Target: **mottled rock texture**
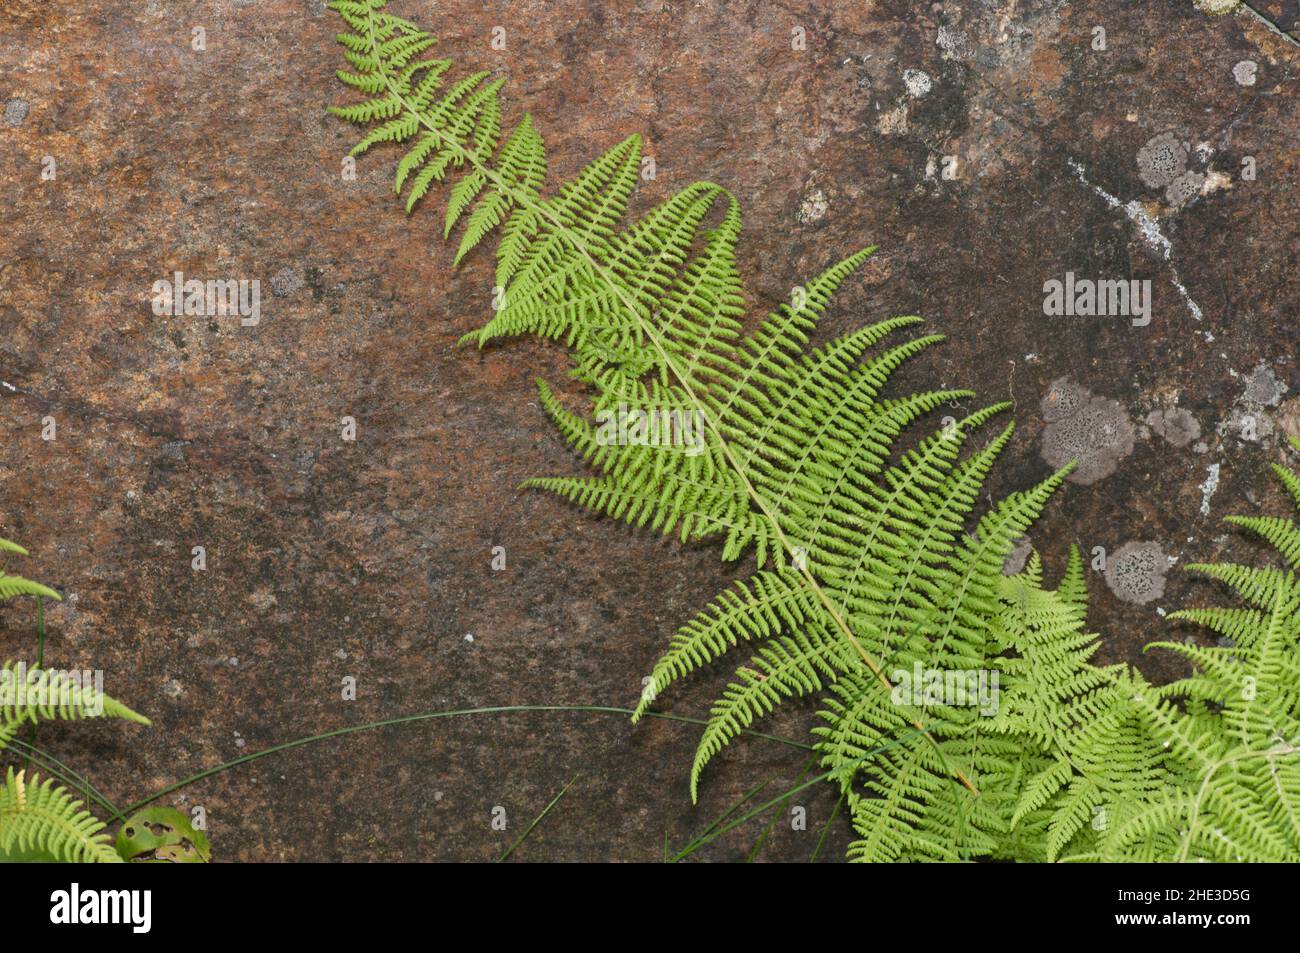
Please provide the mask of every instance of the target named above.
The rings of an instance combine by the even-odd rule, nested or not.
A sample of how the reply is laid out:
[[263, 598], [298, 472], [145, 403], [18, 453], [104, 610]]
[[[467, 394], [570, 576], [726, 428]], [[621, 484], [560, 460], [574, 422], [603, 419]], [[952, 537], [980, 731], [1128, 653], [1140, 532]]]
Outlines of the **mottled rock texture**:
[[[319, 0], [17, 3], [0, 10], [0, 382], [0, 533], [34, 549], [21, 568], [66, 594], [49, 612], [51, 664], [104, 669], [108, 689], [154, 719], [153, 728], [97, 723], [45, 729], [41, 741], [122, 804], [236, 756], [306, 734], [418, 711], [524, 703], [629, 705], [671, 630], [744, 569], [721, 564], [713, 547], [680, 547], [516, 488], [526, 476], [578, 469], [537, 406], [532, 378], [564, 382], [562, 351], [528, 341], [468, 353], [452, 345], [489, 314], [490, 257], [476, 253], [457, 273], [429, 208], [406, 221], [391, 194], [392, 153], [363, 158], [354, 182], [340, 175], [354, 132], [322, 111], [337, 100], [335, 22]], [[1152, 542], [1180, 562], [1261, 554], [1219, 521], [1227, 513], [1286, 513], [1286, 503], [1266, 477], [1298, 412], [1255, 392], [1272, 379], [1296, 394], [1299, 48], [1246, 12], [1211, 18], [1187, 2], [544, 3], [447, 1], [393, 5], [434, 28], [460, 66], [509, 72], [508, 119], [531, 110], [561, 177], [631, 132], [644, 133], [658, 172], [635, 199], [640, 210], [694, 179], [707, 177], [735, 191], [747, 212], [741, 257], [755, 314], [830, 262], [870, 243], [882, 250], [843, 291], [824, 329], [828, 336], [892, 314], [920, 314], [951, 340], [905, 368], [894, 386], [971, 386], [987, 401], [1014, 400], [1020, 428], [991, 488], [997, 494], [1044, 476], [1042, 398], [1059, 377], [1117, 403], [1132, 421], [1190, 413], [1203, 438], [1186, 446], [1141, 427], [1132, 451], [1092, 484], [1067, 484], [1031, 537], [1055, 573], [1071, 541], [1116, 552], [1128, 541]], [[515, 858], [657, 860], [665, 839], [682, 844], [758, 780], [772, 779], [764, 798], [794, 784], [806, 753], [752, 738], [714, 762], [694, 809], [685, 792], [695, 727], [593, 713], [465, 716], [353, 735], [239, 766], [166, 799], [206, 808], [218, 860], [481, 860], [496, 857], [569, 779], [578, 780]], [[1103, 633], [1102, 660], [1128, 659], [1165, 678], [1179, 668], [1139, 652], [1144, 641], [1189, 635], [1156, 611], [1223, 595], [1173, 568], [1158, 600], [1124, 604], [1091, 572], [1092, 624]], [[150, 287], [179, 269], [190, 277], [259, 279], [262, 322], [154, 315]], [[1095, 279], [1151, 280], [1154, 320], [1044, 317], [1042, 284], [1069, 271]], [[795, 798], [808, 809], [808, 832], [779, 823], [761, 858], [807, 859], [835, 800], [820, 787]], [[729, 670], [716, 669], [663, 700], [677, 714], [703, 716]], [[0, 608], [0, 655], [30, 655], [32, 605]], [[760, 830], [751, 824], [695, 856], [740, 859]], [[767, 730], [804, 741], [812, 710], [792, 704]], [[1292, 31], [1297, 4], [1276, 0], [1257, 9]], [[1200, 509], [1208, 465], [1222, 469], [1207, 516]], [[849, 833], [835, 823], [822, 856], [839, 859]], [[207, 571], [191, 571], [193, 546], [206, 547]], [[491, 571], [492, 546], [506, 547], [507, 569]], [[339, 698], [345, 676], [358, 679], [356, 702]], [[342, 417], [356, 419], [356, 442], [340, 440]], [[1256, 64], [1251, 86], [1233, 77], [1245, 60]], [[508, 830], [492, 830], [493, 806], [507, 809]], [[489, 48], [493, 26], [505, 26], [506, 50]], [[42, 441], [42, 418], [55, 418], [58, 439]], [[1241, 414], [1267, 419], [1246, 437]]]

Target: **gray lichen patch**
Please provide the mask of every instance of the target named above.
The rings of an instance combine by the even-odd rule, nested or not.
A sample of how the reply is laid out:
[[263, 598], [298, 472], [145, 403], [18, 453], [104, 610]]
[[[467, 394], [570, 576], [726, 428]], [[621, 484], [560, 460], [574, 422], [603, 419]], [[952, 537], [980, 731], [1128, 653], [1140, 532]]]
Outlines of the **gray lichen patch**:
[[806, 224], [812, 224], [822, 219], [827, 213], [829, 206], [827, 198], [823, 190], [819, 188], [813, 188], [802, 197], [798, 216], [800, 221]]
[[1091, 396], [1087, 389], [1068, 378], [1062, 377], [1052, 383], [1042, 402], [1042, 410], [1045, 420], [1049, 423], [1054, 423], [1071, 417], [1088, 402]]
[[908, 69], [903, 72], [903, 81], [909, 95], [915, 98], [922, 98], [929, 93], [932, 87], [932, 81], [929, 75], [920, 69]]
[[944, 59], [962, 60], [968, 59], [973, 55], [971, 40], [965, 32], [953, 26], [942, 25], [938, 28], [935, 43], [941, 50]]
[[17, 127], [23, 123], [29, 112], [29, 105], [26, 100], [14, 96], [6, 102], [4, 108], [4, 120], [7, 125]]
[[286, 267], [272, 277], [271, 282], [273, 294], [278, 297], [283, 297], [293, 295], [303, 288], [305, 284], [302, 274], [292, 267]]
[[1181, 408], [1171, 408], [1167, 410], [1155, 410], [1146, 415], [1145, 422], [1155, 434], [1161, 437], [1175, 447], [1181, 448], [1190, 444], [1200, 436], [1201, 432], [1199, 423], [1191, 413]]
[[1242, 397], [1243, 401], [1260, 405], [1274, 407], [1278, 406], [1283, 396], [1289, 389], [1287, 385], [1279, 380], [1271, 367], [1262, 361], [1246, 376], [1246, 387]]
[[1217, 428], [1221, 436], [1230, 435], [1246, 443], [1270, 443], [1276, 430], [1269, 408], [1278, 408], [1290, 387], [1278, 379], [1270, 365], [1261, 361], [1251, 372], [1243, 376], [1244, 388], [1231, 409], [1227, 418]]
[[1167, 203], [1174, 208], [1180, 208], [1192, 199], [1201, 194], [1206, 184], [1206, 176], [1199, 172], [1188, 170], [1179, 175], [1167, 186], [1165, 194]]
[[1221, 470], [1221, 464], [1215, 463], [1208, 466], [1206, 479], [1200, 485], [1202, 496], [1200, 511], [1202, 515], [1208, 516], [1210, 511], [1210, 502], [1219, 485]]
[[1189, 146], [1175, 133], [1171, 131], [1156, 135], [1146, 142], [1138, 151], [1137, 162], [1140, 177], [1147, 186], [1153, 188], [1162, 188], [1170, 185], [1185, 172], [1189, 153]]
[[1108, 558], [1104, 576], [1106, 583], [1116, 597], [1123, 601], [1138, 604], [1148, 603], [1163, 595], [1167, 572], [1173, 561], [1163, 550], [1159, 543], [1150, 541], [1142, 542], [1130, 541]]
[[1274, 426], [1270, 415], [1264, 412], [1259, 405], [1239, 405], [1233, 407], [1227, 419], [1220, 427], [1221, 434], [1229, 434], [1246, 443], [1262, 443], [1271, 438], [1274, 432]]
[[1168, 212], [1176, 212], [1203, 196], [1232, 186], [1232, 177], [1210, 167], [1216, 150], [1209, 141], [1196, 142], [1194, 149], [1183, 130], [1170, 130], [1152, 137], [1139, 149], [1136, 162], [1140, 179], [1148, 188], [1164, 190], [1164, 199]]
[[1086, 486], [1115, 472], [1120, 461], [1133, 452], [1136, 430], [1124, 407], [1115, 400], [1091, 394], [1087, 389], [1067, 378], [1060, 378], [1053, 382], [1042, 402], [1042, 409], [1047, 425], [1043, 433], [1040, 451], [1043, 458], [1052, 468], [1059, 468], [1074, 460], [1077, 465], [1068, 477], [1072, 481]]

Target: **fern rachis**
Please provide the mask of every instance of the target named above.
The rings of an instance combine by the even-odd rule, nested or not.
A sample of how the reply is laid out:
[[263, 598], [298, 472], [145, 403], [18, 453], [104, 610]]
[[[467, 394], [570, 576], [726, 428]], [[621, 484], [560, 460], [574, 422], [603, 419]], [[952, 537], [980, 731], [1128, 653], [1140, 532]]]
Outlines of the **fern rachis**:
[[[648, 317], [646, 304], [600, 260], [611, 246], [611, 225], [620, 217], [635, 178], [635, 164], [626, 160], [639, 149], [639, 139], [630, 137], [591, 166], [555, 199], [541, 203], [485, 164], [481, 154], [491, 152], [493, 144], [471, 151], [456, 140], [455, 130], [439, 129], [439, 122], [452, 112], [465, 89], [483, 79], [483, 73], [453, 87], [443, 103], [431, 110], [421, 108], [427, 100], [410, 94], [411, 72], [397, 76], [384, 64], [387, 56], [404, 72], [413, 50], [426, 49], [428, 37], [406, 21], [381, 12], [382, 0], [337, 0], [332, 5], [355, 31], [344, 54], [360, 72], [376, 74], [389, 93], [367, 106], [334, 111], [355, 122], [371, 120], [386, 103], [405, 110], [406, 117], [390, 120], [361, 141], [354, 153], [384, 139], [408, 139], [420, 125], [459, 160], [514, 200], [517, 209], [506, 225], [499, 252], [498, 283], [505, 287], [506, 297], [530, 293], [530, 281], [546, 281], [558, 273], [560, 281], [537, 292], [541, 299], [585, 275], [614, 293], [619, 308], [613, 325], [630, 327], [637, 341], [646, 341], [660, 374], [672, 379], [682, 401], [701, 417], [715, 450], [765, 520], [782, 559], [792, 559], [835, 628], [845, 638], [885, 692], [893, 690], [889, 680], [846, 621], [844, 610], [832, 600], [789, 539], [772, 502], [757, 490], [714, 415], [716, 403], [703, 399]], [[808, 302], [772, 315], [736, 353], [741, 373], [721, 407], [722, 416], [734, 408], [740, 396], [754, 392], [752, 381], [774, 362], [777, 367], [791, 359], [782, 351], [800, 348], [807, 341], [806, 333], [836, 286], [868, 256], [869, 249], [833, 267], [811, 284]], [[581, 209], [588, 217], [582, 230], [572, 210], [573, 196], [590, 195], [591, 182], [610, 175], [622, 168], [622, 187]], [[684, 258], [684, 231], [660, 242], [678, 258]], [[521, 251], [528, 237], [540, 237], [539, 219], [554, 230]], [[971, 792], [975, 788], [959, 767], [951, 772]], [[929, 738], [920, 716], [912, 715], [911, 724]], [[359, 55], [357, 38], [369, 39], [368, 51]]]

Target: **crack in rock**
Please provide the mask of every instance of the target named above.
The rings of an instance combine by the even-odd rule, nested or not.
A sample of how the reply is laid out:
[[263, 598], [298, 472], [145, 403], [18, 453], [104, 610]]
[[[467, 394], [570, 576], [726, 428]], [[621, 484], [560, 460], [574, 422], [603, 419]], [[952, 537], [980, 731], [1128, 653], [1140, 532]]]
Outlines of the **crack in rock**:
[[1172, 259], [1172, 244], [1161, 230], [1159, 219], [1151, 215], [1136, 199], [1125, 203], [1088, 179], [1084, 165], [1071, 158], [1067, 163], [1080, 182], [1087, 188], [1103, 199], [1108, 206], [1125, 214], [1136, 226], [1145, 244], [1169, 265], [1171, 282], [1186, 303], [1191, 314], [1198, 321], [1203, 320], [1203, 312], [1181, 281]]

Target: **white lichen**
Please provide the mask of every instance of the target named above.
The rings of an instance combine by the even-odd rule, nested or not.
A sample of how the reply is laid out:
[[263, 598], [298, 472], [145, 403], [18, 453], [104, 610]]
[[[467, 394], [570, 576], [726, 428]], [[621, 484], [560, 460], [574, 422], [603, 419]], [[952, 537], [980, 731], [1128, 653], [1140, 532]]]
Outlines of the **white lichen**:
[[1207, 476], [1204, 482], [1199, 485], [1203, 496], [1200, 508], [1201, 515], [1208, 515], [1210, 511], [1210, 500], [1218, 488], [1220, 475], [1220, 463], [1215, 463], [1207, 466]]
[[908, 69], [903, 72], [903, 81], [909, 95], [915, 98], [922, 98], [929, 93], [932, 87], [932, 82], [930, 76], [922, 70], [914, 69]]

